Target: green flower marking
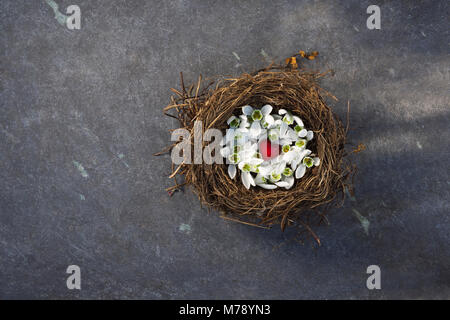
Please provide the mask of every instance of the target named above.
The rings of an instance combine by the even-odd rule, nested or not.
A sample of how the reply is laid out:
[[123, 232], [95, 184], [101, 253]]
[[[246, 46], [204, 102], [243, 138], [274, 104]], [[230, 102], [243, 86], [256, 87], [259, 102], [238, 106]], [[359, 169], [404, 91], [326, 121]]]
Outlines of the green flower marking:
[[277, 180], [278, 182], [281, 178], [281, 175], [277, 173], [276, 174], [275, 172], [271, 174], [271, 179], [276, 182]]
[[236, 128], [238, 127], [240, 123], [240, 119], [238, 118], [236, 118], [230, 122], [230, 127], [232, 128]]
[[313, 159], [309, 157], [305, 157], [303, 160], [303, 164], [309, 168], [313, 166]]
[[297, 124], [294, 128], [294, 129], [297, 133], [299, 132], [304, 128], [298, 125]]
[[244, 165], [242, 170], [245, 172], [250, 172], [252, 168], [253, 167], [249, 164], [246, 164]]
[[258, 121], [262, 119], [263, 117], [263, 116], [260, 110], [254, 110], [252, 114], [252, 118], [254, 121]]
[[293, 172], [293, 170], [287, 167], [286, 167], [283, 172], [283, 175], [288, 176], [286, 177], [292, 176]]
[[292, 116], [293, 115], [286, 114], [283, 118], [283, 122], [284, 122], [289, 125], [293, 124], [294, 120]]
[[229, 161], [234, 164], [238, 163], [240, 159], [239, 155], [237, 153], [233, 153], [233, 154], [229, 156]]
[[283, 146], [282, 149], [283, 152], [286, 153], [290, 151], [290, 145], [287, 144]]
[[300, 140], [296, 141], [295, 145], [300, 148], [304, 147], [306, 144], [306, 140], [304, 139], [298, 139]]

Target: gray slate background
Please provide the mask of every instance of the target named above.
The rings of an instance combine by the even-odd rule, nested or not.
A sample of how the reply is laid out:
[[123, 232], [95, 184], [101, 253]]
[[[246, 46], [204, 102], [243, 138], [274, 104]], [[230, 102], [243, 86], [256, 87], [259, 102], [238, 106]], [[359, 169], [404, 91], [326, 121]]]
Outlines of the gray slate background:
[[[0, 299], [23, 298], [73, 298], [77, 299], [132, 298], [161, 299], [198, 298], [325, 299], [450, 298], [449, 155], [449, 94], [448, 1], [112, 1], [56, 0], [62, 13], [71, 3], [81, 6], [82, 29], [73, 31], [59, 24], [46, 1], [1, 1], [0, 7]], [[365, 144], [368, 149], [354, 159], [360, 170], [356, 180], [356, 201], [330, 213], [330, 226], [316, 229], [323, 242], [319, 249], [309, 241], [303, 246], [290, 240], [295, 231], [261, 230], [221, 220], [216, 212], [208, 213], [190, 191], [169, 197], [164, 189], [169, 186], [170, 159], [151, 157], [168, 143], [174, 122], [160, 112], [170, 99], [169, 88], [179, 84], [179, 71], [183, 71], [187, 82], [194, 81], [200, 72], [207, 77], [222, 74], [234, 75], [265, 66], [270, 58], [278, 61], [300, 49], [320, 51], [320, 58], [308, 66], [324, 70], [332, 67], [337, 74], [322, 84], [340, 99], [333, 109], [344, 119], [347, 99], [352, 106], [350, 142]], [[366, 290], [366, 267], [372, 264], [381, 266], [382, 290]], [[82, 273], [82, 291], [66, 289], [67, 265], [80, 265]], [[366, 29], [366, 9], [371, 4], [381, 5], [381, 30]], [[371, 222], [367, 236], [352, 209], [357, 210]]]

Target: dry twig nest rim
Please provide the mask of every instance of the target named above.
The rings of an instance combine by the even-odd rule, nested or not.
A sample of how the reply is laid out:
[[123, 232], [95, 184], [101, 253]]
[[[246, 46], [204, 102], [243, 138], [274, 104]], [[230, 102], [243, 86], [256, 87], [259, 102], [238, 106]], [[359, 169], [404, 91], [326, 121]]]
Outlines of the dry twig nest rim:
[[[259, 108], [266, 104], [272, 105], [275, 112], [282, 108], [301, 118], [307, 128], [314, 131], [315, 138], [308, 147], [321, 159], [320, 166], [308, 171], [303, 178], [297, 180], [290, 190], [267, 190], [253, 187], [248, 190], [241, 184], [239, 175], [232, 181], [228, 175], [226, 164], [183, 164], [173, 170], [171, 177], [175, 178], [176, 185], [168, 189], [172, 191], [183, 185], [190, 185], [203, 204], [222, 213], [223, 218], [261, 227], [269, 227], [275, 224], [280, 224], [282, 229], [297, 222], [311, 232], [319, 243], [321, 243], [309, 226], [312, 217], [321, 221], [325, 219], [326, 210], [334, 201], [338, 195], [343, 195], [346, 187], [351, 187], [350, 178], [354, 169], [350, 163], [344, 160], [345, 153], [344, 148], [347, 130], [339, 119], [325, 101], [325, 96], [334, 97], [318, 87], [318, 80], [326, 74], [280, 66], [271, 66], [251, 74], [244, 74], [238, 77], [218, 81], [214, 87], [210, 84], [201, 89], [202, 81], [201, 76], [197, 84], [186, 88], [181, 74], [181, 91], [172, 89], [177, 94], [164, 110], [167, 115], [170, 110], [176, 110], [176, 116], [170, 115], [180, 120], [180, 127], [190, 130], [192, 137], [194, 121], [200, 119], [203, 123], [203, 132], [209, 128], [216, 128], [224, 131], [227, 127], [227, 120], [232, 114], [238, 115], [242, 106], [249, 105]], [[176, 176], [184, 176], [184, 182], [180, 184], [176, 181]]]

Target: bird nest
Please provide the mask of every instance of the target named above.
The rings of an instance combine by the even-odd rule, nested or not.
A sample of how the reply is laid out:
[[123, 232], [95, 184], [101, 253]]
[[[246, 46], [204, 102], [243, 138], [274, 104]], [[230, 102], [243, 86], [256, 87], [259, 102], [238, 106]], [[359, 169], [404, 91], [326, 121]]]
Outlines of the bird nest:
[[[326, 214], [330, 205], [342, 205], [346, 188], [351, 188], [351, 177], [354, 169], [350, 162], [344, 159], [346, 155], [344, 148], [348, 126], [348, 113], [346, 128], [326, 103], [326, 96], [336, 99], [318, 86], [318, 80], [326, 74], [298, 69], [288, 64], [288, 66], [271, 66], [250, 74], [243, 74], [237, 78], [224, 79], [204, 85], [201, 76], [196, 84], [186, 88], [181, 73], [181, 90], [171, 89], [175, 93], [170, 104], [164, 109], [165, 114], [179, 120], [180, 127], [188, 130], [194, 137], [194, 121], [203, 121], [202, 132], [211, 127], [224, 131], [228, 128], [227, 121], [231, 116], [240, 114], [242, 106], [249, 105], [259, 108], [269, 103], [275, 112], [282, 108], [301, 118], [307, 128], [314, 132], [314, 138], [307, 147], [320, 158], [320, 165], [311, 169], [288, 190], [282, 189], [268, 190], [256, 187], [248, 189], [240, 182], [238, 173], [236, 179], [231, 179], [228, 173], [226, 164], [188, 164], [172, 165], [172, 173], [170, 177], [175, 179], [175, 185], [167, 190], [171, 193], [185, 185], [191, 186], [203, 204], [220, 212], [223, 218], [251, 225], [268, 228], [279, 223], [283, 231], [286, 226], [295, 225], [302, 226], [307, 230], [321, 243], [310, 227], [313, 223], [326, 221]], [[183, 141], [177, 141], [165, 150], [169, 150]], [[342, 196], [340, 201], [335, 201], [338, 195]], [[204, 147], [210, 142], [202, 142]], [[194, 149], [194, 144], [191, 140], [191, 148]], [[176, 177], [185, 179], [180, 181]]]

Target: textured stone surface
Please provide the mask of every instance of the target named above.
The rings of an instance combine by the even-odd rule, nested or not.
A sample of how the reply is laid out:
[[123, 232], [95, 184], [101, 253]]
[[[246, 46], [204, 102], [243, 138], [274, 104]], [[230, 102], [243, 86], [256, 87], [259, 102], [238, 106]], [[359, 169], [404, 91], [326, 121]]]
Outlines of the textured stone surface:
[[[62, 13], [69, 4], [80, 5], [82, 16], [81, 30], [72, 31], [59, 24], [46, 1], [2, 1], [0, 5], [0, 252], [0, 299], [21, 298], [170, 298], [266, 298], [270, 299], [327, 298], [374, 299], [397, 298], [450, 298], [449, 155], [449, 110], [448, 1], [377, 1], [381, 8], [381, 30], [366, 29], [366, 8], [374, 1], [164, 1], [56, 1]], [[180, 70], [190, 82], [199, 75], [236, 74], [262, 67], [271, 59], [280, 60], [300, 49], [320, 51], [320, 58], [308, 65], [319, 69], [333, 68], [337, 74], [322, 83], [340, 99], [333, 108], [344, 119], [347, 99], [351, 105], [351, 143], [364, 143], [368, 149], [353, 159], [360, 169], [356, 181], [356, 201], [332, 212], [329, 226], [316, 229], [324, 244], [319, 248], [291, 242], [294, 231], [262, 230], [228, 222], [202, 208], [191, 191], [168, 197], [164, 189], [169, 186], [170, 159], [151, 157], [166, 145], [174, 122], [162, 115], [161, 108], [169, 102], [169, 88], [178, 85]], [[82, 290], [73, 292], [66, 288], [66, 268], [70, 263], [81, 266]], [[372, 264], [381, 266], [382, 290], [366, 290], [366, 267]], [[351, 209], [355, 209], [370, 221], [368, 236]]]

